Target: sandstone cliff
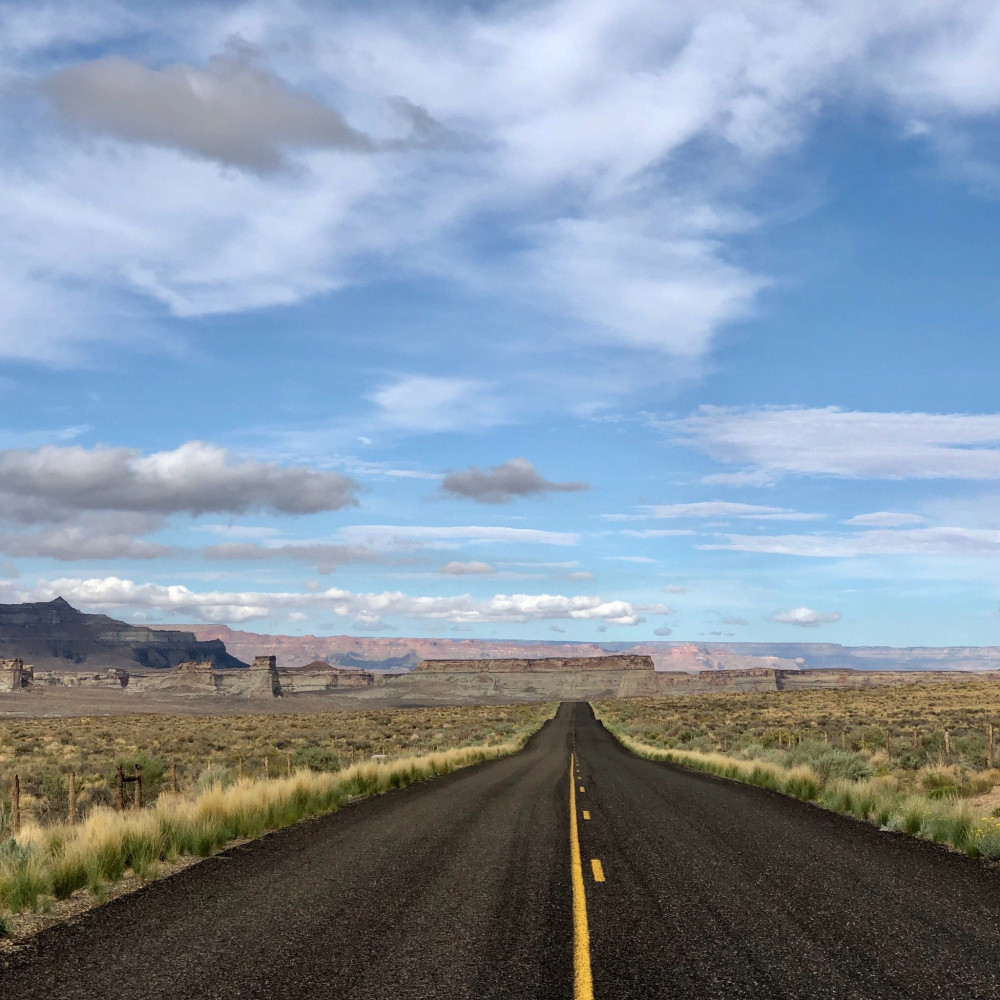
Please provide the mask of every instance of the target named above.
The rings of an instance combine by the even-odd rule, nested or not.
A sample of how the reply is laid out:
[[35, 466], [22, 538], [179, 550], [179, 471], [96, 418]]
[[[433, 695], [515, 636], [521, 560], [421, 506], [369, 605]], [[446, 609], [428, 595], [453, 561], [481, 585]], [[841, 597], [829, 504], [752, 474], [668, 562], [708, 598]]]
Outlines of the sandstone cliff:
[[466, 660], [454, 659], [424, 660], [417, 666], [417, 672], [506, 673], [518, 673], [638, 670], [653, 671], [655, 667], [650, 656], [622, 655], [529, 658], [477, 659]]
[[140, 668], [169, 668], [186, 661], [205, 661], [217, 668], [236, 668], [248, 665], [228, 653], [220, 640], [200, 641], [191, 632], [163, 630], [131, 625], [103, 615], [86, 614], [75, 609], [60, 597], [50, 602], [0, 605], [0, 658], [19, 658], [39, 668], [54, 670], [90, 670], [117, 667], [129, 670]]

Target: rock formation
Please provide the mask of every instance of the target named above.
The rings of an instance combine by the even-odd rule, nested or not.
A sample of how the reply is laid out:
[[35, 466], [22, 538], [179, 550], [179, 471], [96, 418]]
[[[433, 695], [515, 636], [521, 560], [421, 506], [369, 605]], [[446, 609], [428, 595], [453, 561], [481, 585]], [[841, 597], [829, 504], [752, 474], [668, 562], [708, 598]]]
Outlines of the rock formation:
[[283, 690], [289, 693], [320, 693], [335, 690], [365, 688], [373, 686], [376, 678], [369, 671], [340, 668], [320, 659], [300, 667], [290, 668], [281, 668], [278, 672]]
[[23, 661], [19, 658], [11, 658], [7, 659], [0, 659], [0, 692], [19, 691], [30, 683], [26, 673]]
[[172, 668], [129, 677], [126, 688], [130, 694], [140, 694], [154, 692], [178, 694], [229, 695], [242, 697], [259, 698], [281, 697], [283, 692], [274, 656], [256, 656], [248, 670], [216, 670], [210, 662], [189, 661]]
[[240, 668], [248, 665], [229, 654], [221, 640], [199, 641], [191, 632], [159, 630], [127, 624], [104, 615], [86, 614], [75, 609], [60, 597], [50, 602], [0, 605], [0, 657], [17, 657], [39, 669], [54, 670], [103, 670], [116, 667], [131, 670], [139, 668], [165, 669], [192, 660], [209, 662], [214, 668]]

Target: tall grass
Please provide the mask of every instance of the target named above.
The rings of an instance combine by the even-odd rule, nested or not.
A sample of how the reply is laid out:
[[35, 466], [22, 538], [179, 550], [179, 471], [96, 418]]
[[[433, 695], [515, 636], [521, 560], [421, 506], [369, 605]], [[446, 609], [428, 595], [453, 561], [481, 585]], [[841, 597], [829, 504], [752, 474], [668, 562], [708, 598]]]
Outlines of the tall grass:
[[16, 838], [0, 842], [0, 903], [10, 911], [35, 910], [45, 898], [64, 899], [85, 886], [99, 896], [106, 885], [118, 881], [129, 869], [144, 880], [155, 876], [158, 864], [185, 855], [208, 856], [236, 838], [254, 838], [309, 817], [330, 813], [350, 799], [379, 793], [519, 751], [530, 734], [526, 733], [516, 740], [498, 745], [464, 747], [396, 760], [386, 764], [362, 763], [334, 773], [300, 770], [289, 777], [270, 779], [215, 780], [191, 796], [162, 794], [152, 808], [122, 813], [97, 807], [78, 826], [26, 826]]
[[820, 746], [813, 763], [803, 763], [810, 752], [781, 754], [783, 761], [774, 760], [767, 751], [758, 756], [733, 756], [717, 752], [706, 752], [659, 747], [637, 740], [596, 710], [597, 717], [621, 744], [635, 754], [647, 759], [671, 762], [726, 778], [770, 789], [876, 825], [883, 830], [903, 833], [950, 846], [973, 857], [1000, 859], [1000, 822], [995, 817], [978, 817], [968, 805], [954, 799], [940, 798], [901, 789], [893, 776], [870, 777], [871, 771], [857, 768], [848, 755]]

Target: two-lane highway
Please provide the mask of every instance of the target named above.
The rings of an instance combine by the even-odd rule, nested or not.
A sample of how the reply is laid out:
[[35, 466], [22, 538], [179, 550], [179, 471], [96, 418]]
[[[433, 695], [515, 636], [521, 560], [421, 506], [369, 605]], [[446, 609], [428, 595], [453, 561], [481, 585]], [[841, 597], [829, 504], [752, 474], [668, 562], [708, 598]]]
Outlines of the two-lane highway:
[[767, 791], [635, 757], [624, 751], [593, 718], [588, 706], [578, 706], [575, 725], [578, 807], [591, 817], [579, 824], [583, 858], [600, 861], [604, 882], [588, 879], [587, 893], [594, 995], [598, 1000], [658, 998], [783, 998], [857, 1000], [1000, 997], [1000, 871], [935, 846], [874, 828]]
[[0, 971], [2, 1000], [104, 998], [275, 998], [358, 1000], [480, 1000], [582, 1000], [890, 998], [1000, 998], [1000, 873], [990, 866], [763, 791], [637, 758], [619, 748], [584, 704], [564, 705], [521, 754], [360, 803], [243, 846], [44, 934]]

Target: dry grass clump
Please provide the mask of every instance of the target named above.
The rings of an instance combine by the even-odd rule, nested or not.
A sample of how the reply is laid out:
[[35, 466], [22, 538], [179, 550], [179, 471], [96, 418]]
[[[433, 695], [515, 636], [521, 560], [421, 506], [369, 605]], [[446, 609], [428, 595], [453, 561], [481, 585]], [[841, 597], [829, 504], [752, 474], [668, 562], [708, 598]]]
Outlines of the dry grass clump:
[[[982, 796], [1000, 783], [1000, 770], [969, 772], [961, 763], [934, 767], [902, 766], [883, 750], [845, 750], [817, 740], [791, 741], [785, 750], [759, 741], [760, 733], [736, 734], [731, 732], [728, 752], [689, 748], [700, 737], [676, 738], [676, 724], [663, 730], [635, 704], [618, 701], [594, 705], [598, 717], [623, 745], [640, 756], [677, 763], [726, 778], [771, 789], [874, 824], [883, 830], [900, 832], [949, 845], [974, 857], [1000, 859], [1000, 821], [961, 799]], [[654, 720], [668, 713], [671, 702], [645, 699], [655, 707]]]
[[[208, 856], [231, 840], [255, 837], [306, 818], [332, 812], [349, 799], [380, 793], [476, 763], [513, 753], [522, 747], [530, 732], [527, 728], [514, 741], [458, 748], [380, 763], [361, 763], [336, 772], [317, 772], [302, 768], [290, 777], [272, 779], [244, 778], [228, 784], [216, 779], [194, 795], [162, 794], [152, 808], [122, 813], [106, 808], [94, 808], [80, 825], [26, 826], [17, 837], [0, 842], [0, 903], [11, 912], [37, 908], [49, 898], [64, 899], [85, 886], [100, 898], [103, 887], [120, 879], [130, 869], [143, 880], [155, 877], [158, 864], [185, 855]], [[536, 728], [544, 721], [539, 713]]]
[[973, 771], [986, 767], [986, 726], [997, 725], [1000, 740], [1000, 684], [990, 680], [963, 679], [952, 682], [829, 689], [734, 693], [608, 700], [600, 704], [636, 737], [653, 744], [698, 750], [730, 749], [740, 741], [756, 743], [768, 749], [802, 741], [825, 742], [832, 746], [868, 755], [885, 750], [887, 738], [894, 768], [915, 770], [925, 766], [958, 765]]
[[154, 715], [0, 720], [0, 838], [11, 777], [16, 773], [20, 776], [22, 814], [43, 825], [67, 818], [67, 773], [75, 772], [79, 815], [115, 803], [114, 775], [118, 763], [131, 775], [135, 764], [142, 765], [144, 800], [151, 801], [168, 786], [170, 764], [176, 766], [181, 791], [194, 791], [210, 768], [209, 785], [216, 777], [225, 782], [240, 774], [261, 775], [284, 775], [290, 761], [292, 770], [335, 771], [378, 754], [399, 758], [466, 746], [498, 744], [517, 739], [527, 728], [536, 727], [552, 709], [543, 705], [416, 708], [256, 715], [176, 716]]

